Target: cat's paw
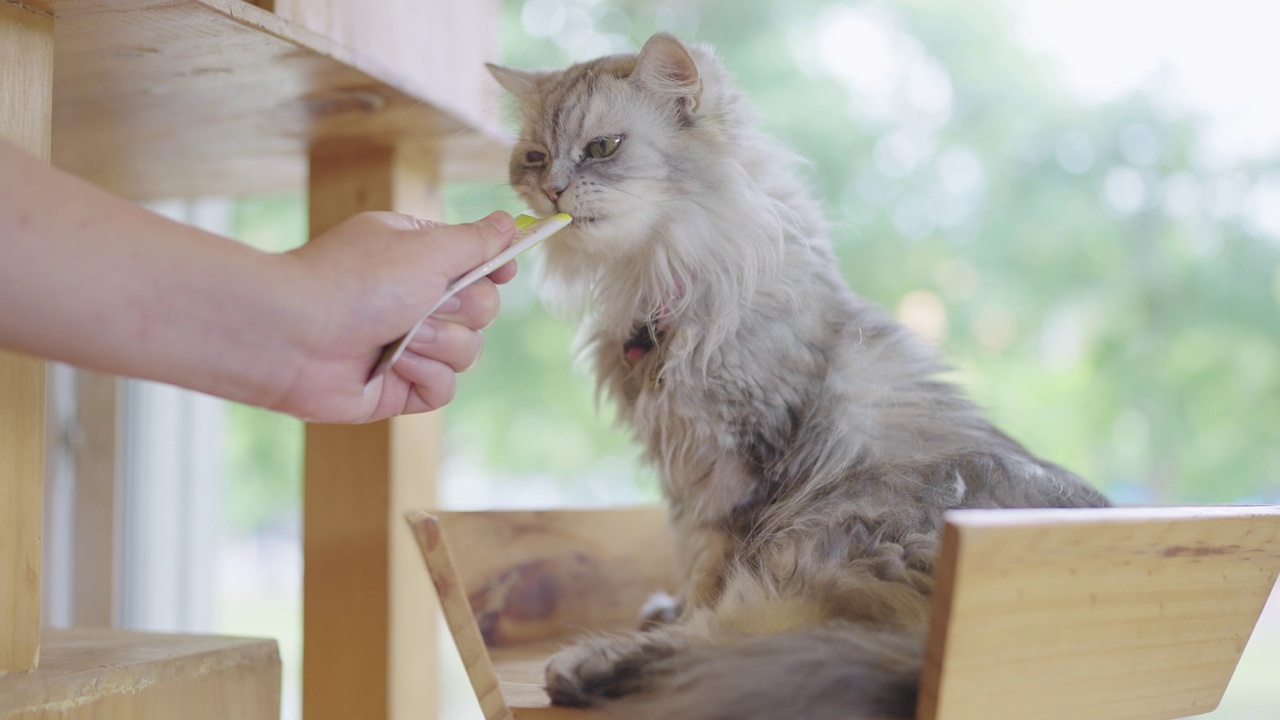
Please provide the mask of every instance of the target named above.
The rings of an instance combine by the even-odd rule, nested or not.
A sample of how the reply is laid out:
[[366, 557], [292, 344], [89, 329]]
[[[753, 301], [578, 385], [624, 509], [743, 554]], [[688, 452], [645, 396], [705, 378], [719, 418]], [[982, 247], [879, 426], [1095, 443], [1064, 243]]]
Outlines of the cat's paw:
[[639, 629], [646, 630], [665, 625], [674, 624], [679, 617], [682, 609], [682, 602], [678, 599], [663, 591], [657, 591], [650, 596], [640, 610], [640, 616]]
[[549, 660], [545, 676], [546, 690], [553, 704], [572, 707], [589, 707], [596, 706], [607, 700], [621, 697], [643, 689], [650, 674], [650, 664], [667, 657], [674, 651], [670, 645], [642, 636], [632, 638], [591, 638], [558, 652]]

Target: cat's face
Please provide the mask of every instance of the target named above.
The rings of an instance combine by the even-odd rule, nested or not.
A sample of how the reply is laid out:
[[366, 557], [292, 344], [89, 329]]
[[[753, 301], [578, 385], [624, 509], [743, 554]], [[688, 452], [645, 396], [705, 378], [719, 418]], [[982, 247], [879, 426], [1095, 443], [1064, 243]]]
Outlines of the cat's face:
[[648, 238], [681, 193], [681, 165], [688, 163], [690, 138], [681, 136], [696, 107], [700, 86], [696, 63], [680, 43], [669, 35], [652, 37], [638, 56], [613, 56], [552, 73], [528, 73], [490, 66], [495, 78], [517, 97], [523, 121], [520, 138], [513, 151], [509, 168], [511, 185], [538, 214], [565, 212], [574, 217], [573, 225], [553, 238], [558, 243], [573, 244], [574, 250], [590, 254], [627, 252]]

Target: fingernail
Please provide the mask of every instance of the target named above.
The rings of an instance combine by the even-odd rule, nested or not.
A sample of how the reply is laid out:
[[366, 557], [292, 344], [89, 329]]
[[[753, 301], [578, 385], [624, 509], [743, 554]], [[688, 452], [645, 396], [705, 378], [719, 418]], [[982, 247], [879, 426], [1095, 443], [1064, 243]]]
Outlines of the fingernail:
[[436, 311], [439, 314], [446, 314], [458, 311], [462, 306], [461, 298], [455, 295], [444, 301]]
[[501, 211], [495, 211], [485, 218], [491, 225], [495, 229], [501, 233], [509, 233], [515, 229], [515, 223], [513, 218], [508, 213]]

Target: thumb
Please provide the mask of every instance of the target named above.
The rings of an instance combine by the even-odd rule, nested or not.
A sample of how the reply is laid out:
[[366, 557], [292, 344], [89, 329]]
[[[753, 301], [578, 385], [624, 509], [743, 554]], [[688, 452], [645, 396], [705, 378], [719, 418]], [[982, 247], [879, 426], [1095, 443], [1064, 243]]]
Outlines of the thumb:
[[513, 218], [506, 212], [496, 211], [483, 219], [465, 224], [441, 226], [427, 230], [438, 252], [434, 263], [451, 278], [467, 272], [496, 255], [509, 246], [514, 236], [516, 227]]

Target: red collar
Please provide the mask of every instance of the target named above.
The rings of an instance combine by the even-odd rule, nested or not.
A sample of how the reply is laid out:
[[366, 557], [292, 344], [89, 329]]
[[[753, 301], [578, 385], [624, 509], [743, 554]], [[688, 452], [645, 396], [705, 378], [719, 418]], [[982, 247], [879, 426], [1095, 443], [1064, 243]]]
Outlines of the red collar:
[[623, 344], [622, 348], [625, 361], [630, 365], [638, 363], [651, 351], [659, 346], [665, 335], [665, 328], [658, 324], [647, 322], [637, 325], [632, 335]]
[[622, 345], [623, 356], [628, 365], [634, 365], [643, 359], [648, 353], [661, 345], [674, 314], [673, 306], [685, 295], [685, 283], [676, 277], [674, 290], [667, 293], [662, 306], [654, 316], [644, 322], [636, 324], [631, 335]]

